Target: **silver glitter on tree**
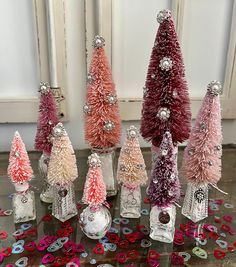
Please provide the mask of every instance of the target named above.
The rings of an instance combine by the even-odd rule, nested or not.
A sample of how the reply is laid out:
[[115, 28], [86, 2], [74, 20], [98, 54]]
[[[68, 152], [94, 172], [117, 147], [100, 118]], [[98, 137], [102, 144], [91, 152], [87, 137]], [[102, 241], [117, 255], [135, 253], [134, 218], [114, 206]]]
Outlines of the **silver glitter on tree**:
[[106, 98], [106, 102], [110, 104], [111, 105], [113, 105], [117, 103], [117, 96], [115, 95], [109, 94]]
[[127, 138], [129, 139], [134, 138], [138, 136], [138, 129], [134, 126], [130, 126], [127, 130]]
[[143, 88], [143, 97], [145, 98], [148, 94], [148, 88], [144, 87]]
[[115, 127], [115, 126], [114, 122], [109, 120], [110, 121], [105, 121], [104, 126], [103, 125], [104, 130], [108, 132], [112, 131]]
[[91, 84], [92, 83], [94, 79], [92, 74], [90, 73], [88, 73], [87, 76], [87, 83]]
[[161, 59], [160, 62], [159, 67], [163, 70], [168, 71], [172, 68], [173, 64], [172, 60], [168, 57], [165, 57]]
[[97, 153], [95, 153], [91, 154], [88, 158], [88, 163], [90, 167], [97, 167], [101, 166], [101, 161]]
[[93, 44], [94, 48], [100, 48], [104, 46], [105, 46], [105, 39], [102, 37], [98, 35], [97, 34], [93, 40]]
[[163, 107], [159, 109], [157, 114], [156, 116], [161, 120], [165, 121], [169, 119], [170, 115], [170, 110], [168, 108], [164, 107]]
[[38, 91], [43, 94], [48, 93], [50, 89], [50, 86], [48, 82], [45, 82], [41, 81], [39, 86], [39, 90]]
[[158, 13], [157, 18], [157, 22], [160, 23], [161, 23], [165, 20], [170, 18], [171, 17], [171, 13], [170, 10], [166, 9], [165, 9], [163, 10], [162, 10]]
[[207, 89], [209, 93], [215, 96], [222, 94], [222, 86], [220, 82], [215, 80], [211, 82], [208, 85]]
[[85, 104], [83, 107], [83, 112], [86, 114], [90, 113], [91, 109], [89, 105], [86, 103]]
[[58, 123], [53, 129], [53, 136], [55, 137], [59, 137], [67, 134], [66, 133], [66, 132], [64, 127], [62, 123]]

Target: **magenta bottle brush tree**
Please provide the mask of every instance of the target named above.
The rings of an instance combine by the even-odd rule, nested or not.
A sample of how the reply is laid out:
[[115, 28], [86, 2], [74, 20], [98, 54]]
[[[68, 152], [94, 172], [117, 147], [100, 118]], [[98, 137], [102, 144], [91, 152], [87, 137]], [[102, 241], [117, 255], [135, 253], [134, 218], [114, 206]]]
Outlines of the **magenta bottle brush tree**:
[[178, 200], [180, 196], [180, 187], [176, 162], [176, 157], [175, 150], [170, 132], [166, 131], [163, 137], [155, 164], [151, 174], [151, 179], [147, 194], [152, 204], [152, 208], [150, 214], [150, 237], [155, 240], [169, 243], [173, 241], [175, 226], [175, 221], [176, 213], [175, 204]]
[[114, 82], [113, 82], [111, 70], [106, 56], [104, 47], [105, 45], [105, 40], [100, 36], [95, 36], [93, 43], [94, 48], [88, 76], [87, 92], [86, 97], [86, 102], [83, 108], [85, 115], [85, 138], [94, 152], [98, 153], [100, 157], [103, 174], [107, 190], [107, 196], [116, 195], [117, 189], [113, 171], [115, 147], [120, 141], [121, 127], [121, 121], [119, 111], [116, 91]]
[[111, 216], [109, 211], [105, 205], [106, 203], [106, 186], [103, 177], [101, 166], [101, 162], [98, 154], [94, 153], [88, 157], [89, 170], [88, 171], [84, 188], [83, 196], [82, 200], [84, 204], [88, 205], [83, 211], [80, 215], [80, 226], [85, 235], [92, 239], [99, 239], [105, 236], [106, 233], [109, 229], [111, 225]]
[[44, 180], [44, 186], [43, 190], [40, 195], [40, 199], [44, 202], [49, 203], [53, 203], [53, 191], [50, 185], [47, 180], [47, 175], [48, 165], [50, 157], [52, 146], [52, 131], [53, 129], [59, 121], [57, 111], [55, 100], [51, 89], [48, 83], [41, 81], [39, 91], [40, 95], [39, 106], [39, 113], [37, 126], [37, 130], [35, 140], [35, 149], [42, 152], [42, 155], [39, 161], [39, 168], [40, 178]]
[[208, 85], [206, 94], [192, 130], [189, 141], [184, 153], [182, 168], [182, 173], [188, 182], [187, 189], [182, 210], [183, 215], [196, 222], [205, 218], [208, 216], [208, 185], [211, 185], [217, 188], [217, 183], [221, 177], [222, 134], [221, 127], [221, 118], [220, 99], [219, 94], [221, 94], [222, 88], [221, 84], [217, 81], [212, 81]]
[[8, 175], [15, 187], [16, 191], [13, 196], [12, 203], [13, 208], [14, 222], [17, 223], [29, 221], [35, 219], [36, 217], [35, 201], [34, 192], [29, 189], [29, 182], [33, 177], [33, 171], [31, 167], [29, 158], [24, 144], [19, 133], [16, 131], [13, 139], [10, 153], [8, 171]]

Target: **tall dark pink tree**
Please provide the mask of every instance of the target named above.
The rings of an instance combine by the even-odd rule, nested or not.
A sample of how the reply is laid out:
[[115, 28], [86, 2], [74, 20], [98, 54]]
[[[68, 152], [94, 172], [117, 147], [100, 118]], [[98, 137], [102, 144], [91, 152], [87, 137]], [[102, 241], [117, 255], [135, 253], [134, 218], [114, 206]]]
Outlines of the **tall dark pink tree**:
[[151, 141], [153, 145], [159, 147], [164, 133], [167, 130], [171, 132], [174, 145], [181, 143], [189, 137], [191, 126], [191, 118], [190, 103], [187, 83], [185, 77], [185, 73], [182, 55], [180, 46], [175, 29], [170, 10], [161, 10], [157, 16], [157, 20], [160, 24], [156, 37], [152, 51], [144, 90], [144, 97], [141, 122], [141, 133], [144, 139]]
[[46, 154], [50, 156], [52, 145], [51, 137], [52, 133], [52, 129], [56, 126], [59, 121], [55, 100], [51, 89], [48, 83], [42, 82], [41, 81], [39, 90], [40, 94], [39, 114], [37, 126], [37, 130], [35, 140], [35, 149], [41, 151]]
[[40, 195], [40, 199], [44, 202], [49, 203], [53, 203], [53, 190], [52, 186], [48, 183], [47, 178], [47, 173], [50, 156], [52, 148], [52, 134], [53, 128], [57, 125], [59, 121], [55, 100], [51, 89], [48, 83], [42, 82], [41, 81], [39, 91], [40, 95], [39, 112], [36, 135], [35, 140], [35, 149], [43, 152], [39, 161], [39, 170], [40, 176], [44, 181], [45, 186], [43, 190]]

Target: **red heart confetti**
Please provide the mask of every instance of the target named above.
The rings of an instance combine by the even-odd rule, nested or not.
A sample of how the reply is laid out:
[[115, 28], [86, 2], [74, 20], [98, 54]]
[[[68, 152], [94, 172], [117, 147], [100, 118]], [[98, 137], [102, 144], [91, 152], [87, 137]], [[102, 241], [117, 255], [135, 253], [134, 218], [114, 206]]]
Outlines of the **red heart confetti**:
[[118, 246], [123, 249], [129, 248], [128, 247], [129, 245], [129, 241], [127, 240], [121, 240], [118, 242]]
[[216, 232], [209, 232], [208, 235], [211, 239], [216, 240], [220, 237], [219, 236]]
[[148, 254], [148, 258], [150, 259], [154, 259], [158, 260], [160, 258], [160, 254], [158, 253], [154, 250], [149, 250]]
[[116, 255], [115, 259], [120, 263], [125, 263], [127, 261], [127, 257], [125, 253], [120, 253], [116, 254]]
[[8, 233], [4, 231], [1, 231], [0, 234], [0, 239], [6, 239], [8, 237]]
[[12, 248], [8, 247], [9, 248], [4, 248], [0, 251], [0, 255], [1, 254], [5, 257], [7, 257], [11, 255], [12, 253]]
[[51, 221], [53, 218], [51, 214], [47, 214], [42, 217], [42, 221]]
[[110, 243], [115, 243], [115, 244], [119, 242], [120, 238], [118, 235], [119, 234], [113, 233], [107, 233], [107, 237]]
[[174, 251], [171, 255], [171, 263], [174, 265], [183, 265], [184, 263], [184, 258], [176, 253]]
[[153, 259], [147, 259], [146, 263], [148, 267], [158, 267], [159, 266], [159, 262], [157, 260]]
[[216, 249], [214, 251], [214, 255], [216, 259], [221, 259], [225, 258], [226, 254], [226, 253], [220, 250]]
[[236, 249], [232, 246], [230, 246], [226, 249], [230, 252], [234, 252], [235, 250]]
[[223, 231], [228, 232], [231, 230], [230, 226], [226, 225], [227, 224], [222, 224], [220, 229]]
[[101, 243], [97, 243], [97, 244], [93, 249], [93, 253], [101, 255], [104, 254], [104, 248], [102, 244]]
[[127, 258], [134, 260], [138, 258], [139, 256], [139, 252], [136, 250], [131, 250], [127, 252]]

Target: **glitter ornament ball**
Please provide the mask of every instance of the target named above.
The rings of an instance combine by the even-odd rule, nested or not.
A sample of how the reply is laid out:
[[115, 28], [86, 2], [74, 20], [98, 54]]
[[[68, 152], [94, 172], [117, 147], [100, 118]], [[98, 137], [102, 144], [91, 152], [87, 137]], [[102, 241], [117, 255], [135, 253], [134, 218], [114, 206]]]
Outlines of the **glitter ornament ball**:
[[92, 239], [99, 239], [105, 236], [105, 235], [109, 229], [110, 229], [112, 220], [111, 215], [109, 211], [106, 207], [102, 206], [96, 207], [95, 209], [92, 207], [88, 206], [88, 207], [84, 209], [80, 215], [80, 219], [79, 221], [81, 229], [86, 236]]
[[104, 46], [105, 46], [105, 39], [102, 37], [97, 35], [97, 37], [96, 35], [93, 41], [93, 44], [94, 48], [100, 48]]
[[166, 57], [164, 57], [160, 62], [159, 67], [163, 70], [168, 71], [172, 68], [173, 64], [172, 60], [170, 58]]
[[220, 95], [218, 94], [222, 94], [222, 86], [220, 82], [215, 80], [211, 82], [208, 85], [207, 89], [209, 93], [215, 96]]
[[162, 120], [164, 121], [169, 119], [170, 115], [170, 110], [168, 108], [162, 107], [164, 108], [160, 108], [156, 116]]

